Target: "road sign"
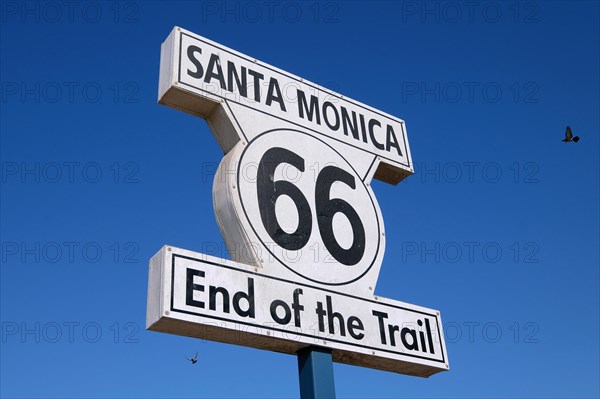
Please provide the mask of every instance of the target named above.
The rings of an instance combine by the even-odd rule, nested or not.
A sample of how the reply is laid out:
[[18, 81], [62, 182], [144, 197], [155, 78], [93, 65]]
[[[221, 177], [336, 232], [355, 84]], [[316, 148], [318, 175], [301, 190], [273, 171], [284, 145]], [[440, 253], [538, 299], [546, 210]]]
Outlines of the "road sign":
[[361, 154], [355, 162], [355, 168], [363, 176], [372, 171], [377, 179], [395, 184], [414, 172], [405, 129], [404, 121], [269, 65], [180, 28], [175, 27], [161, 48], [161, 68], [159, 86], [159, 103], [206, 119], [225, 154], [240, 140], [248, 142], [271, 127], [282, 127], [299, 128], [309, 134], [342, 144], [341, 148], [348, 148], [349, 155]]
[[442, 337], [441, 320], [437, 311], [376, 296], [366, 298], [326, 289], [311, 284], [287, 280], [258, 271], [255, 267], [173, 247], [163, 247], [150, 263], [150, 289], [154, 294], [148, 303], [148, 320], [153, 330], [293, 354], [310, 344], [333, 349], [333, 361], [422, 376], [427, 376], [447, 369], [447, 356]]
[[205, 119], [225, 154], [215, 175], [213, 186], [214, 212], [232, 260], [225, 260], [167, 245], [150, 261], [147, 329], [289, 353], [298, 353], [304, 348], [317, 345], [331, 352], [334, 361], [425, 377], [449, 368], [439, 312], [373, 295], [386, 245], [383, 218], [370, 183], [373, 178], [395, 184], [413, 172], [404, 121], [345, 97], [177, 27], [162, 45], [159, 102]]

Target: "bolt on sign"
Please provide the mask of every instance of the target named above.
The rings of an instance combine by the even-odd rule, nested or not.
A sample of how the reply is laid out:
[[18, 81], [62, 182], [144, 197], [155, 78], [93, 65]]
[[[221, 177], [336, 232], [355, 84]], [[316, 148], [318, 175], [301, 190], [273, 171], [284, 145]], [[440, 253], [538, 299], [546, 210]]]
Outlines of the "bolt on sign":
[[386, 246], [383, 217], [370, 183], [373, 178], [395, 185], [414, 172], [404, 121], [175, 26], [161, 48], [159, 103], [205, 119], [224, 153], [213, 183], [214, 212], [232, 261], [165, 245], [150, 261], [147, 313], [147, 329], [293, 354], [308, 346], [319, 346], [332, 350], [333, 361], [424, 377], [449, 369], [439, 311], [373, 295]]

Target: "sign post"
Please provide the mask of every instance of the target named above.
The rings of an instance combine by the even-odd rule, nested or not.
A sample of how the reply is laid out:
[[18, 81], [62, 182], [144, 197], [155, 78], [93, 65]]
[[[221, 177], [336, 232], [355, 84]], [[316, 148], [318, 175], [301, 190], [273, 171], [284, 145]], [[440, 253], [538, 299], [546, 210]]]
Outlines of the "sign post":
[[317, 347], [309, 347], [298, 351], [298, 361], [300, 388], [301, 399], [317, 399], [324, 398], [335, 399], [335, 391], [332, 356], [331, 351]]
[[386, 243], [383, 217], [370, 183], [373, 178], [395, 185], [414, 172], [404, 121], [175, 26], [161, 49], [159, 103], [205, 119], [224, 153], [213, 181], [213, 200], [215, 216], [232, 260], [223, 259], [166, 245], [150, 260], [147, 317], [147, 329], [298, 355], [302, 397], [334, 397], [332, 361], [424, 377], [449, 369], [440, 315], [438, 311], [374, 295]]

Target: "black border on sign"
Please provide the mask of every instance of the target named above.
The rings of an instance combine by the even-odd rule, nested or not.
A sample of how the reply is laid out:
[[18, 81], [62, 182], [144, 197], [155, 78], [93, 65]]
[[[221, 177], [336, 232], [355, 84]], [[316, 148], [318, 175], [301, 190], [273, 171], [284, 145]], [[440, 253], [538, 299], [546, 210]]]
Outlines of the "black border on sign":
[[[330, 286], [340, 286], [349, 284], [358, 280], [371, 270], [378, 256], [381, 245], [381, 226], [378, 220], [383, 217], [377, 211], [373, 196], [371, 191], [369, 191], [361, 177], [344, 156], [343, 156], [334, 148], [322, 140], [306, 133], [298, 130], [286, 128], [278, 128], [265, 131], [259, 134], [245, 147], [240, 156], [236, 179], [236, 183], [238, 188], [238, 195], [245, 217], [253, 231], [266, 250], [280, 263], [293, 273], [312, 282]], [[240, 166], [244, 156], [250, 145], [264, 135], [277, 131], [290, 131], [303, 134], [324, 144], [341, 157], [347, 163], [358, 178], [367, 192], [372, 206], [377, 217], [377, 245], [375, 255], [370, 264], [363, 273], [351, 280], [341, 283], [329, 283], [316, 280], [308, 277], [295, 270], [282, 261], [278, 256], [273, 253], [262, 239], [251, 222], [245, 207], [244, 202], [241, 196], [240, 181]]]
[[[431, 317], [435, 319], [439, 339], [440, 337], [439, 346], [442, 356], [442, 360], [432, 359], [427, 357], [375, 347], [351, 343], [344, 341], [328, 338], [325, 340], [351, 346], [360, 347], [360, 348], [389, 353], [397, 355], [411, 357], [445, 364], [445, 355], [440, 333], [439, 320], [437, 315], [404, 307], [393, 305], [359, 297], [326, 289], [314, 287], [303, 283], [294, 282], [280, 278], [252, 272], [218, 263], [199, 259], [192, 257], [173, 253], [171, 259], [172, 264], [171, 271], [171, 298], [170, 311], [234, 323], [285, 333], [290, 333], [287, 330], [278, 328], [268, 327], [258, 324], [228, 319], [211, 315], [174, 308], [174, 283], [175, 259], [180, 258], [220, 267], [231, 270], [282, 282], [343, 296], [350, 298], [406, 311], [422, 314]], [[294, 332], [295, 335], [299, 335], [310, 338], [315, 338], [315, 335]]]
[[[182, 81], [181, 78], [182, 37], [184, 35], [210, 46], [214, 47], [236, 57], [252, 63], [254, 60], [245, 56], [233, 53], [227, 48], [211, 43], [205, 41], [198, 37], [193, 36], [180, 30], [179, 51], [179, 59], [177, 75], [177, 82], [181, 84], [222, 99], [248, 108], [253, 110], [306, 129], [357, 149], [367, 152], [380, 158], [405, 167], [411, 169], [410, 163], [399, 162], [393, 159], [351, 144], [347, 142], [297, 123], [288, 120], [276, 115], [267, 113], [263, 111], [245, 104], [230, 99], [205, 90], [201, 88]], [[406, 134], [404, 125], [404, 121], [398, 120], [383, 114], [375, 110], [366, 108], [362, 105], [344, 97], [339, 99], [386, 119], [391, 120], [401, 125], [405, 156], [408, 162], [409, 154], [408, 146], [406, 142]], [[291, 75], [273, 69], [267, 66], [261, 64], [259, 66], [272, 72], [272, 73], [284, 76], [289, 79], [310, 87], [319, 91], [324, 92], [336, 97], [342, 96], [334, 92], [328, 92], [314, 85], [310, 84]]]

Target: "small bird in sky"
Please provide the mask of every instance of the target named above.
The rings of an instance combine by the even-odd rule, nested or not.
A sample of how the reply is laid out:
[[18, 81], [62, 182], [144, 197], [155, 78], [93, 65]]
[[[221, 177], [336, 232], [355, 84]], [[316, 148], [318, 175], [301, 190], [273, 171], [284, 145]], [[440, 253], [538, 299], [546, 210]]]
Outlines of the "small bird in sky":
[[567, 125], [565, 133], [565, 137], [562, 141], [566, 143], [569, 142], [575, 142], [575, 143], [579, 141], [579, 136], [575, 136], [574, 138], [570, 127], [568, 126]]
[[187, 358], [186, 356], [187, 361], [188, 360], [193, 364], [195, 364], [197, 361], [198, 356], [198, 352], [196, 352], [195, 356], [191, 358]]

